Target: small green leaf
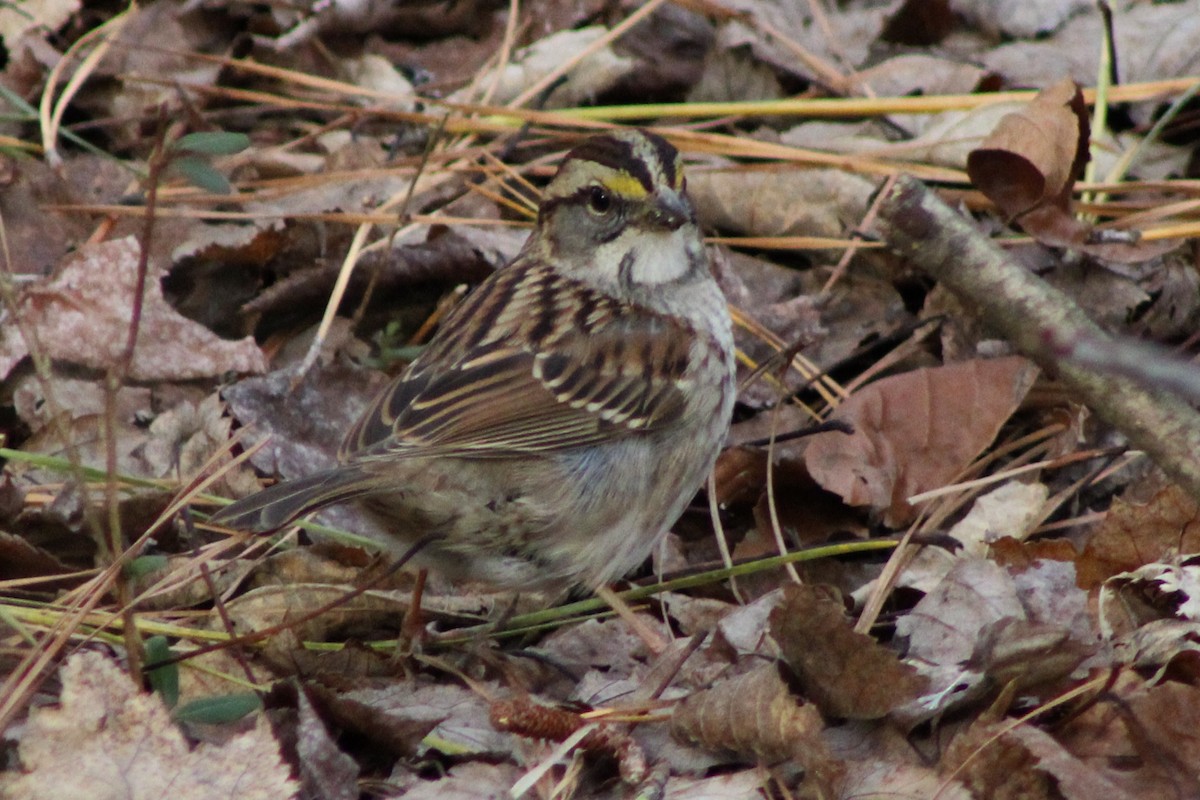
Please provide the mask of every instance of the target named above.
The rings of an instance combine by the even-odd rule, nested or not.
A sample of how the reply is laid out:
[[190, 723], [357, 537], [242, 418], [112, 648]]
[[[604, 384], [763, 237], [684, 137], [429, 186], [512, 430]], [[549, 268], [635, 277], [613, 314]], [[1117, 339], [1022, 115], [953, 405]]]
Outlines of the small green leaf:
[[199, 699], [185, 704], [175, 709], [172, 716], [177, 722], [186, 722], [210, 724], [222, 724], [235, 721], [261, 708], [263, 703], [256, 693], [248, 692], [217, 697]]
[[219, 131], [199, 132], [188, 134], [175, 141], [173, 149], [202, 155], [215, 156], [236, 154], [248, 148], [251, 143], [250, 137], [241, 133]]
[[154, 668], [154, 664], [164, 661], [170, 658], [172, 654], [166, 637], [159, 635], [155, 635], [146, 640], [145, 645], [146, 662], [148, 667], [147, 675], [151, 688], [160, 695], [168, 708], [174, 708], [178, 701], [179, 695], [179, 672], [178, 665], [174, 663], [169, 664], [162, 667]]
[[201, 158], [193, 156], [186, 156], [173, 160], [171, 167], [194, 185], [213, 194], [232, 194], [232, 187], [226, 178], [206, 161]]
[[125, 566], [124, 571], [125, 576], [132, 579], [137, 579], [165, 569], [168, 565], [168, 558], [163, 555], [148, 555], [135, 558]]

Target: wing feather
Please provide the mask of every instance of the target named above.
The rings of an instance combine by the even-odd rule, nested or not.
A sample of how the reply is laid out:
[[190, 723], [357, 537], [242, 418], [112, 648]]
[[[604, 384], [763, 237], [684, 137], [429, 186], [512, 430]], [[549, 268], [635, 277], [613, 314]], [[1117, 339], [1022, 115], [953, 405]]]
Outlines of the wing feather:
[[[507, 458], [572, 449], [624, 435], [637, 435], [673, 424], [683, 413], [688, 352], [696, 333], [683, 322], [642, 308], [623, 306], [575, 281], [535, 267], [522, 270], [516, 263], [483, 284], [469, 300], [470, 317], [453, 314], [425, 353], [376, 398], [343, 442], [342, 459], [353, 460], [413, 455]], [[538, 317], [531, 293], [555, 294], [554, 326]], [[475, 330], [471, 321], [485, 318], [493, 330]]]

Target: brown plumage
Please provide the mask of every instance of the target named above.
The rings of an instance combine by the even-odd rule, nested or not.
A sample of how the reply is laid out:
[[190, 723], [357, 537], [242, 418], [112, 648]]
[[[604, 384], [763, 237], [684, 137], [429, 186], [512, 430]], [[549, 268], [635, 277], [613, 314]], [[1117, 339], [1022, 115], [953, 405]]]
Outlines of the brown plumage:
[[309, 477], [284, 482], [223, 509], [212, 521], [235, 528], [270, 531], [324, 505], [355, 500], [384, 523], [396, 551], [428, 533], [437, 536], [417, 557], [445, 572], [509, 588], [604, 584], [636, 566], [677, 518], [711, 467], [727, 429], [734, 395], [732, 334], [723, 298], [712, 278], [674, 147], [647, 132], [629, 131], [589, 138], [570, 152], [546, 191], [535, 231], [517, 258], [485, 281], [450, 314], [426, 350], [377, 398], [348, 433], [339, 452], [340, 466]]

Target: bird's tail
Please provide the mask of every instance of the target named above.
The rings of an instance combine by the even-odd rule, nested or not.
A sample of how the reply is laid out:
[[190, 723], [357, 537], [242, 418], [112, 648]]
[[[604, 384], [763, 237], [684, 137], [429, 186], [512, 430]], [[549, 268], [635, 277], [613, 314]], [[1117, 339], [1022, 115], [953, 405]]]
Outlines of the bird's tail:
[[347, 501], [371, 492], [374, 484], [369, 475], [352, 466], [340, 466], [310, 476], [282, 482], [257, 493], [237, 501], [215, 513], [209, 520], [214, 524], [245, 531], [262, 533], [277, 530], [304, 514], [322, 507]]

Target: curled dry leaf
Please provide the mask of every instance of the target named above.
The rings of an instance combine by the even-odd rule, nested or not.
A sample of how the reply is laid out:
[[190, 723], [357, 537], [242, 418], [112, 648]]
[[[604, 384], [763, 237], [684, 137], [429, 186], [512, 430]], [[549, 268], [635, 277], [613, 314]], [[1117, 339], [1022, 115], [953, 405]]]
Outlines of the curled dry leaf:
[[61, 560], [53, 553], [29, 542], [25, 538], [0, 530], [0, 581], [5, 581], [30, 577], [42, 577], [73, 572], [72, 568]]
[[1025, 108], [1004, 116], [984, 143], [968, 155], [967, 170], [973, 183], [998, 207], [1004, 216], [1047, 245], [1075, 248], [1104, 259], [1130, 262], [1143, 261], [1171, 250], [1175, 243], [1138, 244], [1127, 236], [1122, 240], [1101, 241], [1091, 226], [1075, 218], [1071, 212], [1072, 189], [1087, 162], [1090, 129], [1081, 89], [1068, 77], [1041, 91]]
[[[421, 282], [459, 283], [478, 283], [516, 255], [526, 232], [504, 232], [489, 236], [498, 246], [490, 247], [478, 242], [484, 237], [453, 232], [431, 237], [425, 243], [400, 246], [364, 254], [346, 286], [347, 302], [361, 302], [369, 286], [377, 293], [396, 292]], [[325, 302], [342, 269], [341, 263], [322, 262], [292, 273], [265, 289], [241, 309], [247, 314], [288, 313], [299, 307], [310, 307]]]
[[[120, 240], [84, 246], [66, 261], [51, 280], [24, 289], [17, 301], [17, 314], [21, 316], [25, 327], [33, 332], [45, 357], [100, 370], [110, 369], [124, 349], [131, 318], [139, 252], [138, 244], [131, 236]], [[251, 337], [234, 342], [223, 340], [202, 326], [178, 314], [163, 298], [159, 270], [151, 268], [147, 275], [137, 343], [128, 376], [139, 381], [186, 380], [216, 376], [226, 372], [257, 373], [265, 371], [267, 361]], [[6, 324], [0, 332], [0, 379], [30, 352], [18, 325]]]
[[993, 440], [1002, 425], [1016, 409], [1037, 377], [1037, 369], [1023, 357], [976, 360], [938, 368], [920, 369], [880, 380], [857, 392], [832, 415], [832, 419], [851, 424], [854, 434], [815, 437], [805, 452], [805, 462], [813, 478], [825, 489], [840, 495], [849, 505], [866, 506], [881, 512], [890, 527], [901, 527], [913, 518], [917, 510], [906, 501], [912, 495], [943, 486], [955, 477]]
[[828, 791], [841, 775], [842, 767], [832, 756], [820, 735], [824, 725], [816, 707], [799, 704], [773, 663], [724, 681], [709, 689], [693, 694], [678, 705], [671, 718], [671, 734], [677, 740], [717, 752], [728, 753], [743, 759], [771, 764], [790, 759], [804, 766], [808, 775], [826, 790], [825, 796], [838, 796]]
[[985, 628], [966, 667], [983, 674], [996, 687], [1012, 686], [1014, 691], [1021, 692], [1040, 686], [1052, 684], [1070, 675], [1094, 649], [1073, 640], [1069, 630], [1059, 626], [1029, 622], [1020, 618], [1007, 617]]
[[1148, 623], [1162, 619], [1171, 619], [1200, 623], [1200, 556], [1192, 556], [1177, 562], [1148, 564], [1130, 572], [1121, 573], [1108, 579], [1101, 585], [1098, 604], [1101, 630], [1107, 638], [1125, 636]]
[[967, 169], [972, 181], [1008, 217], [1021, 222], [1022, 217], [1049, 205], [1065, 214], [1069, 209], [1071, 189], [1087, 160], [1089, 128], [1082, 92], [1072, 80], [1065, 79], [1042, 91], [1022, 110], [1005, 115], [985, 142], [968, 156]]
[[1177, 662], [1189, 662], [1191, 667], [1187, 674], [1195, 676], [1200, 666], [1200, 623], [1169, 619], [1163, 619], [1148, 623], [1126, 635], [1117, 637], [1113, 641], [1113, 651], [1117, 663], [1130, 665], [1138, 670], [1161, 670], [1154, 680], [1159, 678], [1167, 667]]
[[827, 716], [854, 719], [880, 719], [898, 705], [912, 700], [925, 689], [927, 681], [911, 667], [900, 662], [896, 654], [880, 645], [870, 637], [853, 630], [840, 602], [824, 587], [791, 585], [785, 588], [783, 600], [771, 613], [771, 633], [783, 652], [785, 660], [795, 673], [805, 693]]
[[299, 786], [290, 776], [265, 718], [260, 715], [251, 729], [228, 737], [222, 744], [202, 744], [192, 749], [157, 696], [141, 692], [115, 663], [99, 653], [87, 652], [72, 656], [62, 669], [62, 693], [59, 706], [34, 709], [20, 744], [21, 771], [0, 774], [0, 796], [20, 800], [51, 797], [71, 798], [170, 797], [179, 800], [200, 800], [217, 797], [236, 797], [246, 800], [280, 800], [297, 796]]

